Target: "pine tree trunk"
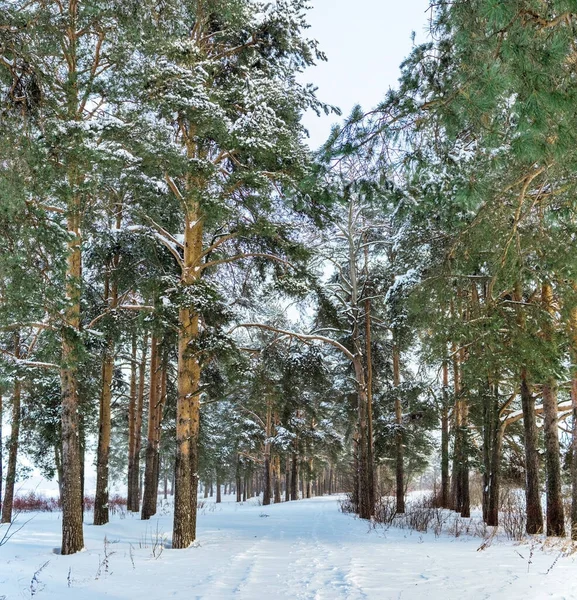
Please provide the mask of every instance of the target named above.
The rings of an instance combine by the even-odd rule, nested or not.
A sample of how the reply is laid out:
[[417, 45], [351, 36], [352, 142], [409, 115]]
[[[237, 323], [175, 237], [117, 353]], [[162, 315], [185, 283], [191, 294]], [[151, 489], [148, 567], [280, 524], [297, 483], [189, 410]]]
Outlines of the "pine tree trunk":
[[298, 459], [295, 451], [292, 456], [291, 479], [290, 500], [293, 501], [298, 500]]
[[[554, 378], [550, 377], [544, 384], [542, 389], [544, 422], [545, 456], [547, 479], [547, 513], [546, 518], [547, 528], [546, 532], [547, 536], [565, 536], [564, 514], [562, 498], [562, 489], [560, 454], [558, 431], [557, 384]], [[549, 314], [550, 318], [543, 327], [544, 339], [551, 344], [553, 340], [553, 288], [547, 281], [542, 284], [542, 308]]]
[[263, 483], [263, 505], [270, 505], [271, 501], [271, 445], [270, 441], [272, 430], [272, 409], [270, 399], [267, 398], [265, 431], [266, 441], [265, 439], [264, 456]]
[[499, 522], [500, 490], [501, 484], [501, 467], [502, 447], [504, 431], [503, 427], [499, 426], [495, 433], [495, 438], [493, 442], [491, 462], [491, 467], [490, 490], [487, 521], [487, 525], [497, 526]]
[[448, 365], [446, 361], [443, 364], [443, 388], [441, 422], [441, 507], [445, 508], [449, 508], [450, 504], [450, 487], [449, 464], [449, 420]]
[[221, 480], [219, 471], [217, 468], [216, 473], [216, 502], [217, 504], [222, 502], [221, 491]]
[[109, 522], [109, 509], [108, 505], [109, 495], [108, 487], [109, 471], [109, 460], [111, 433], [111, 408], [112, 384], [114, 365], [114, 341], [109, 338], [103, 361], [102, 372], [102, 387], [100, 399], [99, 422], [99, 433], [97, 455], [97, 470], [94, 512], [94, 526], [103, 525]]
[[523, 369], [521, 373], [521, 396], [523, 417], [526, 478], [525, 494], [526, 498], [526, 533], [531, 534], [539, 534], [543, 532], [543, 516], [540, 498], [539, 467], [538, 438], [535, 411], [535, 400], [529, 387], [527, 371]]
[[395, 422], [396, 426], [395, 443], [395, 460], [396, 482], [396, 512], [400, 514], [405, 514], [404, 452], [403, 441], [402, 405], [400, 395], [400, 353], [397, 344], [393, 342], [393, 383], [395, 390]]
[[[69, 555], [80, 551], [84, 548], [83, 525], [83, 464], [80, 444], [81, 426], [79, 412], [78, 372], [80, 361], [82, 341], [81, 334], [82, 243], [81, 226], [82, 202], [80, 190], [84, 180], [83, 172], [71, 157], [66, 167], [66, 181], [69, 186], [65, 196], [66, 204], [66, 226], [68, 235], [65, 280], [65, 304], [61, 343], [61, 365], [60, 369], [61, 389], [62, 483], [61, 487], [62, 529], [61, 555]], [[79, 44], [78, 22], [79, 2], [75, 0], [68, 3], [67, 17], [68, 25], [64, 40], [64, 52], [67, 65], [65, 99], [66, 120], [79, 122], [82, 118], [79, 85], [77, 48]]]
[[[572, 443], [571, 453], [572, 452], [571, 474], [572, 484], [571, 522], [571, 539], [575, 541], [577, 540], [577, 372], [573, 371], [571, 393], [573, 416]], [[576, 314], [575, 321], [577, 325], [577, 316]]]
[[[569, 324], [569, 329], [571, 345], [572, 372], [571, 391], [573, 427], [572, 431], [571, 462], [572, 495], [571, 510], [571, 539], [577, 541], [577, 305], [571, 309]], [[574, 291], [577, 291], [577, 284], [574, 284]]]
[[[12, 519], [13, 504], [16, 475], [17, 459], [19, 444], [19, 436], [21, 417], [21, 392], [22, 386], [20, 378], [16, 377], [14, 384], [11, 430], [6, 478], [4, 500], [2, 507], [1, 523], [10, 523]], [[17, 340], [16, 350], [16, 356], [19, 357], [19, 341], [18, 336], [14, 336]]]
[[131, 485], [129, 488], [129, 501], [128, 510], [135, 512], [139, 512], [141, 487], [140, 466], [140, 456], [142, 444], [142, 427], [144, 407], [146, 372], [148, 345], [148, 334], [145, 334], [141, 353], [141, 359], [138, 368], [138, 384], [136, 406], [134, 420], [134, 436], [132, 456], [132, 460], [129, 464], [129, 474]]
[[365, 519], [370, 519], [374, 510], [374, 504], [371, 503], [370, 488], [370, 477], [369, 473], [370, 469], [368, 448], [369, 444], [368, 436], [367, 415], [367, 403], [366, 384], [364, 374], [364, 367], [361, 361], [361, 353], [356, 353], [353, 363], [358, 390], [357, 394], [358, 402], [358, 513], [359, 517]]
[[561, 475], [560, 452], [558, 433], [558, 417], [556, 383], [551, 377], [543, 387], [543, 405], [544, 419], [545, 455], [547, 479], [547, 528], [546, 532], [547, 536], [556, 536], [563, 537], [565, 533]]
[[[80, 326], [81, 248], [80, 219], [80, 199], [78, 195], [74, 195], [68, 208], [67, 227], [69, 235], [66, 280], [66, 295], [65, 324], [62, 334], [61, 386], [62, 394], [61, 426], [62, 442], [62, 495], [61, 499], [62, 513], [62, 555], [69, 555], [80, 551], [84, 548], [83, 527], [82, 471], [79, 432], [78, 366], [79, 362]], [[77, 176], [71, 175], [71, 187], [75, 188], [77, 184]]]
[[461, 416], [461, 425], [462, 429], [461, 436], [461, 450], [460, 471], [459, 475], [460, 479], [460, 491], [461, 495], [460, 506], [460, 512], [462, 517], [466, 518], [470, 518], [470, 501], [469, 478], [469, 462], [468, 453], [469, 449], [468, 432], [468, 407], [466, 401], [462, 401]]
[[280, 457], [276, 454], [273, 461], [274, 467], [274, 471], [275, 475], [274, 480], [274, 503], [279, 505], [282, 501], [281, 492], [281, 472]]
[[143, 496], [141, 516], [141, 520], [147, 520], [156, 513], [158, 489], [158, 482], [156, 478], [156, 468], [157, 450], [156, 445], [158, 409], [160, 402], [159, 393], [160, 389], [159, 342], [157, 337], [153, 335], [151, 342], [149, 392], [148, 427], [147, 444], [145, 458], [144, 491]]
[[[367, 456], [369, 468], [368, 474], [369, 498], [370, 506], [374, 508], [376, 500], [375, 479], [374, 443], [373, 420], [373, 375], [372, 352], [372, 333], [371, 310], [371, 303], [370, 299], [365, 299], [365, 342], [366, 364], [367, 405], [367, 433], [368, 441]], [[368, 244], [365, 248], [365, 264], [368, 265]]]
[[[102, 373], [102, 385], [99, 412], [99, 433], [97, 455], [97, 465], [94, 520], [94, 525], [102, 525], [109, 522], [109, 460], [111, 437], [111, 421], [112, 385], [114, 366], [115, 344], [113, 335], [109, 333], [103, 360]], [[120, 258], [117, 253], [113, 257], [106, 274], [105, 283], [105, 296], [109, 310], [114, 311], [118, 305], [118, 286], [115, 276], [115, 272], [118, 267]], [[116, 202], [114, 206], [115, 212], [116, 230], [122, 229], [122, 205]]]
[[242, 498], [242, 484], [240, 464], [240, 455], [237, 455], [236, 471], [235, 475], [236, 491], [236, 502], [241, 502]]
[[3, 469], [3, 448], [4, 450], [2, 425], [3, 421], [3, 395], [0, 389], [0, 512], [1, 512], [3, 501], [3, 478], [4, 474]]
[[[196, 536], [196, 514], [198, 483], [198, 441], [200, 417], [200, 404], [198, 392], [200, 385], [200, 367], [197, 356], [193, 352], [192, 347], [199, 334], [199, 315], [186, 305], [179, 310], [178, 373], [178, 391], [176, 425], [177, 448], [175, 466], [175, 509], [173, 531], [173, 548], [188, 548]], [[202, 252], [202, 221], [198, 218], [197, 210], [193, 210], [187, 217], [185, 225], [185, 237], [184, 270], [181, 279], [183, 286], [191, 286], [198, 278], [197, 268]]]
[[483, 518], [486, 524], [492, 526], [498, 526], [501, 450], [504, 430], [500, 422], [498, 394], [498, 390], [493, 391], [491, 384], [487, 384], [487, 395], [483, 402], [484, 420], [483, 429], [484, 436], [483, 451], [484, 461], [483, 484]]
[[[543, 517], [540, 496], [539, 467], [538, 438], [535, 411], [535, 400], [530, 388], [527, 368], [522, 368], [520, 374], [520, 392], [523, 417], [526, 482], [525, 488], [526, 504], [526, 533], [531, 534], [539, 534], [543, 532]], [[520, 282], [516, 280], [514, 290], [514, 298], [517, 303], [523, 303], [523, 290]], [[517, 323], [520, 330], [525, 329], [525, 319], [523, 313], [519, 310], [517, 318]]]
[[453, 421], [454, 435], [453, 458], [451, 484], [451, 509], [457, 512], [461, 512], [462, 502], [462, 492], [461, 490], [462, 480], [460, 476], [460, 464], [462, 460], [462, 444], [461, 435], [462, 431], [461, 418], [460, 385], [459, 360], [457, 350], [455, 345], [452, 346], [453, 362], [453, 379], [454, 395], [455, 399], [453, 411]]
[[132, 337], [131, 352], [131, 367], [128, 418], [128, 466], [127, 489], [127, 510], [133, 512], [135, 505], [133, 493], [134, 493], [135, 462], [136, 426], [137, 396], [137, 341], [136, 334], [133, 333]]

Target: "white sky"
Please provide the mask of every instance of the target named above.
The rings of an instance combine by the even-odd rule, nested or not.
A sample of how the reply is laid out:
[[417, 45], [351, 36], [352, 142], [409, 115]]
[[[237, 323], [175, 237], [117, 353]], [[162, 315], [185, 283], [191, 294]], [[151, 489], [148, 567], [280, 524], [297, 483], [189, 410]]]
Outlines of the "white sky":
[[[395, 87], [399, 74], [399, 66], [412, 47], [411, 32], [416, 32], [416, 43], [425, 41], [429, 12], [429, 0], [310, 0], [313, 6], [308, 18], [311, 27], [306, 33], [307, 37], [318, 39], [321, 48], [327, 55], [328, 61], [308, 70], [303, 79], [319, 87], [318, 97], [325, 102], [339, 107], [346, 117], [356, 103], [367, 110], [378, 104], [390, 87]], [[305, 115], [304, 123], [310, 133], [310, 146], [315, 149], [323, 143], [330, 132], [331, 124], [339, 119], [334, 115], [318, 118], [312, 113]]]

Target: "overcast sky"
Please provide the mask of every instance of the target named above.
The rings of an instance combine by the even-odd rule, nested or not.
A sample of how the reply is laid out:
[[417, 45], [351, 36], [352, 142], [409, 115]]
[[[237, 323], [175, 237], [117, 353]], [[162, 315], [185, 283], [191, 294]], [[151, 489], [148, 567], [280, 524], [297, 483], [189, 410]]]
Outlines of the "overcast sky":
[[[355, 104], [360, 104], [365, 110], [373, 107], [382, 99], [389, 88], [395, 86], [399, 75], [399, 66], [412, 47], [411, 32], [416, 32], [416, 42], [425, 41], [426, 34], [429, 0], [311, 0], [313, 8], [309, 13], [310, 28], [306, 36], [319, 40], [321, 49], [327, 54], [328, 61], [308, 70], [304, 79], [318, 86], [318, 97], [327, 103], [338, 106], [346, 117]], [[324, 142], [330, 131], [330, 125], [338, 119], [335, 115], [319, 118], [313, 113], [305, 116], [304, 122], [310, 133], [310, 146], [316, 148]]]

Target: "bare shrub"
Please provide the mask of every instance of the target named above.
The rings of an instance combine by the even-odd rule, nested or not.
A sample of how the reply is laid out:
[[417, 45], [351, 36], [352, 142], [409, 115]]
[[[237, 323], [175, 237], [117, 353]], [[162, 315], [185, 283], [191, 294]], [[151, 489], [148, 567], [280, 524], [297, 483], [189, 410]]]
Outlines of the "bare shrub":
[[469, 490], [470, 502], [471, 508], [477, 509], [481, 509], [483, 501], [483, 489], [484, 487], [482, 474], [477, 472], [471, 472], [470, 475], [469, 486]]
[[147, 525], [144, 535], [141, 538], [139, 544], [139, 548], [151, 549], [151, 554], [153, 558], [158, 559], [162, 554], [167, 543], [167, 535], [160, 530], [158, 520], [157, 522], [155, 530], [149, 530]]
[[394, 498], [390, 496], [382, 496], [377, 502], [375, 509], [374, 521], [379, 524], [388, 525], [392, 524], [396, 515], [396, 502]]
[[110, 550], [111, 543], [105, 535], [103, 544], [104, 550], [103, 558], [99, 557], [99, 563], [96, 574], [95, 579], [98, 580], [103, 573], [107, 576], [110, 572], [110, 557], [114, 555], [116, 552]]
[[522, 540], [525, 536], [526, 523], [525, 504], [517, 490], [505, 489], [501, 496], [501, 525], [508, 539], [517, 541]]
[[41, 591], [43, 590], [45, 586], [40, 579], [40, 576], [44, 569], [49, 565], [50, 561], [47, 561], [37, 569], [37, 570], [33, 575], [30, 582], [29, 589], [29, 594], [31, 598], [37, 595]]
[[339, 508], [341, 512], [349, 514], [356, 512], [356, 506], [353, 502], [352, 498], [352, 494], [347, 494], [346, 496], [339, 500]]
[[434, 519], [434, 514], [437, 509], [418, 505], [411, 505], [406, 512], [405, 519], [408, 528], [419, 532], [426, 533]]
[[48, 498], [33, 491], [31, 491], [25, 494], [15, 496], [13, 503], [13, 510], [18, 513], [23, 512], [53, 512], [60, 509], [60, 504], [58, 499], [54, 498]]

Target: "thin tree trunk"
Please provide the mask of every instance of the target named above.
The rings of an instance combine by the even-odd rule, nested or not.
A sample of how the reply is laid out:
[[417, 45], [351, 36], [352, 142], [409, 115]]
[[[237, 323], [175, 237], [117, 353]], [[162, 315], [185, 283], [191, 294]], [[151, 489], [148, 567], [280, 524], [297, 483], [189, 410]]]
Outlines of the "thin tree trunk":
[[97, 455], [97, 470], [94, 512], [94, 526], [103, 525], [109, 522], [109, 509], [108, 505], [109, 493], [108, 489], [109, 469], [109, 460], [111, 433], [111, 406], [112, 384], [114, 365], [114, 342], [109, 338], [105, 352], [102, 368], [102, 388], [100, 398], [99, 425], [99, 433]]
[[[97, 465], [94, 520], [94, 525], [102, 525], [109, 522], [109, 460], [111, 437], [111, 421], [112, 385], [114, 366], [115, 344], [113, 333], [109, 333], [106, 348], [104, 353], [102, 371], [102, 386], [100, 399], [99, 422], [99, 433], [97, 455]], [[114, 311], [118, 305], [118, 286], [115, 274], [119, 264], [120, 258], [117, 253], [111, 260], [105, 280], [105, 296], [109, 310]], [[122, 207], [121, 203], [115, 203], [115, 212], [116, 230], [120, 229], [122, 225]]]
[[449, 394], [448, 387], [449, 383], [448, 378], [448, 364], [445, 360], [443, 364], [443, 384], [441, 422], [441, 506], [448, 509], [450, 505], [450, 488], [449, 465]]
[[216, 473], [216, 502], [217, 504], [222, 502], [221, 489], [221, 480], [219, 471], [217, 468]]
[[292, 456], [291, 481], [290, 499], [293, 501], [298, 500], [298, 462], [296, 450]]
[[457, 512], [461, 512], [462, 500], [460, 470], [460, 463], [462, 459], [462, 444], [461, 435], [462, 431], [461, 418], [460, 385], [459, 359], [457, 350], [454, 343], [452, 347], [453, 363], [453, 377], [454, 399], [453, 419], [454, 437], [453, 457], [451, 487], [451, 502], [450, 508]]
[[[535, 400], [530, 388], [527, 368], [522, 368], [520, 374], [520, 392], [523, 417], [526, 482], [525, 488], [526, 506], [526, 533], [531, 534], [539, 534], [543, 532], [543, 516], [540, 498], [538, 439], [535, 411]], [[523, 300], [523, 294], [520, 281], [515, 281], [514, 298], [519, 305]], [[522, 330], [526, 327], [523, 313], [519, 310], [517, 318], [518, 327]]]
[[499, 514], [500, 467], [502, 442], [504, 430], [500, 420], [498, 394], [496, 386], [494, 390], [489, 382], [487, 385], [488, 397], [484, 399], [484, 441], [483, 446], [484, 462], [483, 485], [483, 518], [486, 524], [492, 526], [498, 526]]
[[405, 513], [404, 451], [403, 441], [402, 405], [400, 395], [400, 352], [397, 343], [393, 341], [393, 383], [395, 391], [395, 422], [396, 426], [395, 445], [396, 494], [396, 512], [401, 514]]
[[[2, 507], [1, 523], [10, 523], [12, 519], [14, 492], [16, 477], [17, 458], [19, 445], [19, 436], [21, 417], [21, 394], [22, 386], [20, 377], [16, 377], [14, 383], [12, 412], [11, 433], [9, 443], [9, 450], [4, 499]], [[15, 336], [16, 344], [15, 342], [16, 349], [15, 354], [17, 358], [20, 356], [20, 345], [18, 333]]]
[[264, 487], [263, 494], [263, 505], [270, 505], [271, 501], [271, 445], [270, 441], [272, 432], [272, 410], [270, 398], [267, 397], [266, 407], [265, 440], [264, 455], [263, 486]]
[[3, 498], [3, 493], [4, 491], [2, 486], [4, 473], [3, 472], [3, 433], [2, 429], [3, 415], [3, 396], [0, 390], [0, 513], [2, 508]]
[[544, 417], [545, 457], [547, 477], [547, 515], [546, 519], [547, 525], [546, 535], [563, 537], [565, 533], [561, 475], [560, 452], [558, 433], [558, 418], [556, 384], [555, 380], [551, 378], [543, 387], [543, 407]]
[[280, 457], [276, 454], [273, 461], [274, 467], [274, 471], [275, 475], [274, 480], [274, 503], [279, 505], [282, 501], [281, 494], [281, 472]]
[[571, 468], [572, 488], [571, 519], [571, 539], [575, 541], [577, 538], [577, 372], [574, 371], [572, 378], [571, 395], [573, 411], [572, 449], [572, 461]]
[[[368, 441], [367, 456], [369, 468], [368, 472], [369, 500], [371, 506], [374, 507], [376, 501], [375, 478], [374, 444], [373, 421], [373, 375], [372, 352], [372, 333], [371, 310], [371, 301], [367, 298], [365, 301], [365, 341], [366, 363], [367, 407], [367, 433]], [[365, 247], [365, 265], [368, 265], [368, 244]]]
[[[542, 387], [544, 421], [545, 455], [547, 478], [547, 514], [546, 518], [547, 526], [546, 536], [564, 536], [565, 532], [561, 474], [560, 453], [558, 430], [557, 383], [553, 377], [549, 377]], [[544, 325], [544, 339], [552, 344], [553, 332], [553, 290], [550, 284], [546, 282], [542, 285], [542, 307], [550, 316], [550, 321]]]
[[127, 511], [134, 511], [134, 479], [135, 475], [134, 468], [134, 458], [136, 439], [136, 422], [137, 400], [137, 339], [134, 332], [132, 336], [131, 354], [130, 396], [128, 414], [128, 467], [127, 490]]
[[571, 540], [577, 540], [577, 306], [571, 309], [569, 326], [571, 343], [572, 375], [571, 395], [573, 415], [572, 445], [571, 450], [572, 457], [571, 466], [572, 492], [571, 515]]
[[159, 342], [157, 336], [153, 335], [151, 342], [149, 392], [148, 429], [148, 437], [145, 459], [144, 489], [141, 516], [142, 520], [147, 520], [156, 513], [156, 509], [158, 489], [158, 483], [155, 477], [156, 465], [156, 457], [157, 451], [155, 444], [157, 433], [157, 427], [158, 409], [160, 402], [159, 394], [160, 390]]
[[236, 502], [241, 502], [242, 498], [242, 483], [240, 465], [240, 455], [237, 455], [236, 471], [235, 475], [236, 487]]
[[143, 345], [141, 351], [141, 358], [138, 369], [138, 386], [134, 426], [134, 434], [133, 459], [132, 463], [129, 463], [129, 468], [132, 472], [132, 486], [129, 491], [130, 497], [130, 506], [129, 510], [133, 512], [139, 512], [141, 489], [140, 460], [140, 456], [142, 444], [142, 428], [144, 407], [146, 372], [148, 345], [148, 333], [144, 335]]
[[528, 382], [527, 369], [522, 369], [521, 374], [521, 386], [520, 390], [521, 396], [523, 417], [526, 478], [525, 492], [526, 498], [526, 533], [531, 534], [539, 534], [543, 532], [543, 516], [540, 498], [539, 466], [538, 437], [535, 412], [535, 401]]
[[290, 461], [287, 455], [285, 466], [285, 502], [289, 502], [291, 498], [290, 489], [291, 485], [290, 466]]

